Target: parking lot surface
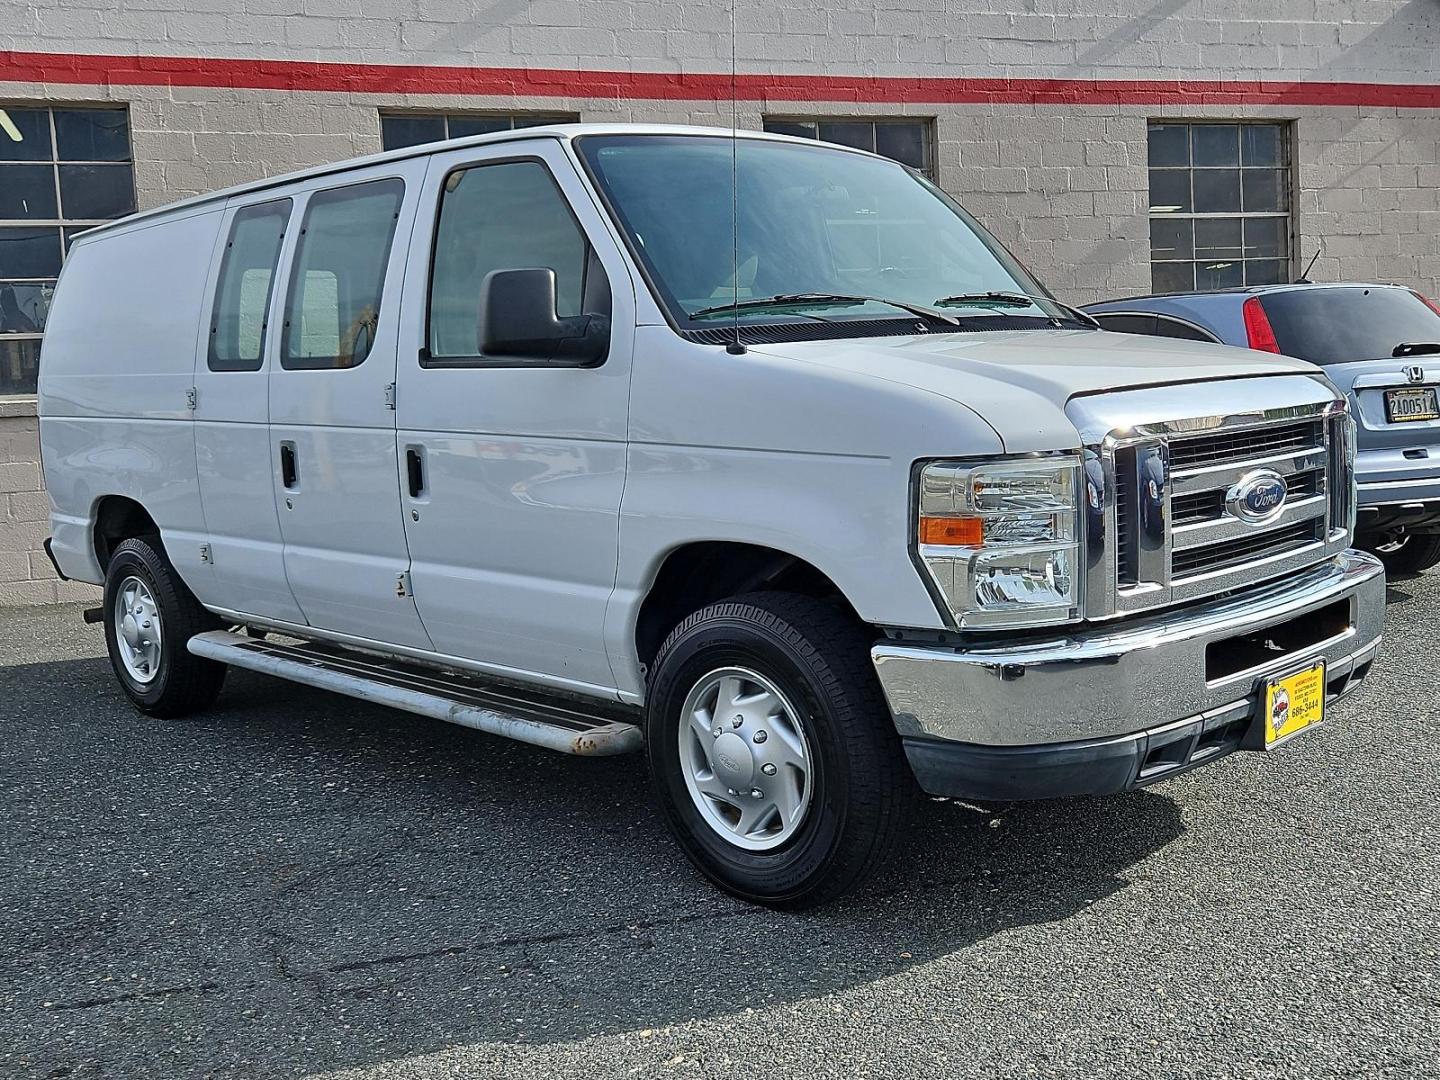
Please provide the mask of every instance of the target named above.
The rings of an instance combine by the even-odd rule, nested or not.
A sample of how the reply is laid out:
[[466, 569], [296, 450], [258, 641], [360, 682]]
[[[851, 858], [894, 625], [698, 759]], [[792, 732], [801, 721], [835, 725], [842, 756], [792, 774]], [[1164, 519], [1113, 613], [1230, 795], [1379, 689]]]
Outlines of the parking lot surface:
[[1315, 731], [1272, 755], [1243, 755], [1148, 791], [1104, 799], [979, 808], [930, 802], [887, 871], [861, 894], [815, 914], [791, 915], [750, 908], [713, 891], [689, 869], [653, 811], [638, 759], [573, 759], [238, 671], [210, 714], [166, 723], [134, 714], [113, 682], [99, 633], [72, 607], [0, 611], [0, 1077], [625, 1077], [1419, 1077], [1440, 1075], [1440, 692], [1440, 575], [1392, 584], [1386, 647], [1372, 680]]

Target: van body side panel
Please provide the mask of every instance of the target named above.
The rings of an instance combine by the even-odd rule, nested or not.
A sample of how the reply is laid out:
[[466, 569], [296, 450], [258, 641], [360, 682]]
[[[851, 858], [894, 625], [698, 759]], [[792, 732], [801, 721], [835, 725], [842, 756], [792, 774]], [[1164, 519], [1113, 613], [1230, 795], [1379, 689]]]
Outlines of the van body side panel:
[[[282, 269], [277, 307], [279, 356], [269, 371], [270, 468], [284, 544], [284, 568], [292, 593], [310, 626], [418, 649], [432, 649], [407, 582], [410, 562], [401, 515], [394, 409], [388, 404], [387, 388], [395, 381], [397, 336], [405, 264], [426, 161], [417, 159], [310, 181], [303, 190], [286, 191], [296, 199], [292, 231], [322, 235], [309, 215], [318, 197], [375, 184], [403, 183], [403, 196], [395, 213], [378, 310], [364, 309], [373, 340], [360, 363], [353, 366], [286, 367], [285, 322], [295, 321], [288, 331], [298, 335], [316, 334], [315, 324], [328, 315], [323, 336], [333, 341], [357, 340], [356, 327], [337, 324], [339, 306], [353, 292], [368, 298], [371, 282], [359, 280], [341, 263], [312, 273], [332, 280], [328, 287], [318, 285], [314, 301], [326, 310], [304, 311], [293, 321], [287, 304], [292, 291], [302, 287], [294, 268], [305, 251], [305, 237], [299, 234]], [[295, 482], [285, 485], [285, 456], [293, 455]]]
[[720, 347], [685, 343], [667, 326], [646, 326], [638, 329], [632, 390], [630, 455], [621, 518], [620, 563], [606, 634], [622, 693], [637, 700], [644, 691], [633, 638], [639, 607], [667, 554], [697, 541], [728, 541], [769, 547], [807, 561], [831, 579], [865, 620], [881, 624], [940, 628], [944, 625], [930, 593], [909, 558], [912, 530], [911, 480], [914, 461], [929, 457], [999, 454], [1003, 446], [991, 427], [964, 407], [921, 388], [888, 381], [881, 364], [865, 374], [774, 355], [761, 346], [735, 357]]
[[423, 454], [424, 488], [418, 496], [402, 493], [417, 605], [438, 651], [486, 663], [511, 673], [537, 675], [580, 692], [614, 694], [614, 678], [604, 639], [604, 620], [615, 577], [635, 311], [634, 286], [619, 250], [559, 146], [537, 141], [522, 152], [549, 169], [601, 263], [611, 291], [611, 344], [605, 363], [593, 368], [497, 366], [421, 366], [417, 356], [425, 341], [432, 239], [439, 191], [450, 171], [518, 154], [516, 147], [458, 151], [433, 157], [411, 255], [397, 389], [400, 450]]
[[125, 496], [141, 504], [159, 526], [168, 556], [188, 585], [204, 587], [200, 548], [205, 536], [195, 465], [193, 424], [188, 402], [207, 277], [221, 216], [218, 207], [111, 231], [75, 244], [65, 269], [47, 327], [40, 384], [42, 454], [53, 508], [53, 549], [63, 571], [72, 578], [99, 583], [103, 576], [94, 555], [92, 531], [99, 500], [112, 495]]
[[[270, 289], [269, 315], [260, 366], [254, 370], [211, 370], [209, 345], [220, 273], [238, 204], [228, 206], [212, 263], [201, 338], [195, 361], [196, 406], [194, 423], [198, 477], [212, 557], [197, 593], [206, 604], [303, 625], [306, 620], [290, 589], [284, 566], [284, 551], [271, 466], [268, 381], [278, 353], [280, 288], [278, 279]], [[278, 264], [284, 266], [298, 230], [293, 201]]]

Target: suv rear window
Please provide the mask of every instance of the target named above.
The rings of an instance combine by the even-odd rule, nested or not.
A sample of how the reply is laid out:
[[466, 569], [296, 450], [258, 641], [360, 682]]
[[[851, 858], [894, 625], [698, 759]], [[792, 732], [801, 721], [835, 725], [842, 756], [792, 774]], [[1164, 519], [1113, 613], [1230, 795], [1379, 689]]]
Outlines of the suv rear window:
[[1415, 294], [1405, 288], [1326, 288], [1264, 293], [1260, 300], [1283, 353], [1322, 365], [1390, 357], [1401, 343], [1440, 342], [1440, 317]]

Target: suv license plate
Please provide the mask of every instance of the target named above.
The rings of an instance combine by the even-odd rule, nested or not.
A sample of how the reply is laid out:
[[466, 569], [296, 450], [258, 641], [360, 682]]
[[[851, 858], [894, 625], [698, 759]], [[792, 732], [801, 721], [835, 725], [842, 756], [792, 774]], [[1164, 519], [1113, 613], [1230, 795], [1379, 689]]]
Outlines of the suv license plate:
[[1436, 388], [1428, 388], [1390, 390], [1386, 391], [1385, 400], [1387, 419], [1392, 423], [1398, 423], [1430, 420], [1440, 418], [1440, 403], [1437, 403], [1437, 393]]
[[1265, 700], [1265, 746], [1267, 750], [1301, 732], [1322, 722], [1326, 695], [1325, 663], [1321, 660], [1306, 669], [1269, 680], [1266, 685]]

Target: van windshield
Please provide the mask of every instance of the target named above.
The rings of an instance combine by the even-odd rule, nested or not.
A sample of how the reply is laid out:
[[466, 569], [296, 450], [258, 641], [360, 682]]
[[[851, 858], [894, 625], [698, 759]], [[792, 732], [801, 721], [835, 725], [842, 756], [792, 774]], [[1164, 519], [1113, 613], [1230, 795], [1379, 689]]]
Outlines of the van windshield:
[[891, 320], [940, 313], [931, 324], [963, 329], [975, 317], [1037, 328], [1072, 319], [1012, 257], [952, 200], [926, 179], [891, 161], [823, 146], [745, 138], [736, 140], [733, 176], [738, 180], [738, 229], [732, 212], [732, 140], [723, 136], [625, 135], [580, 137], [576, 142], [580, 155], [672, 321], [686, 330], [720, 326], [737, 316], [742, 322]]

